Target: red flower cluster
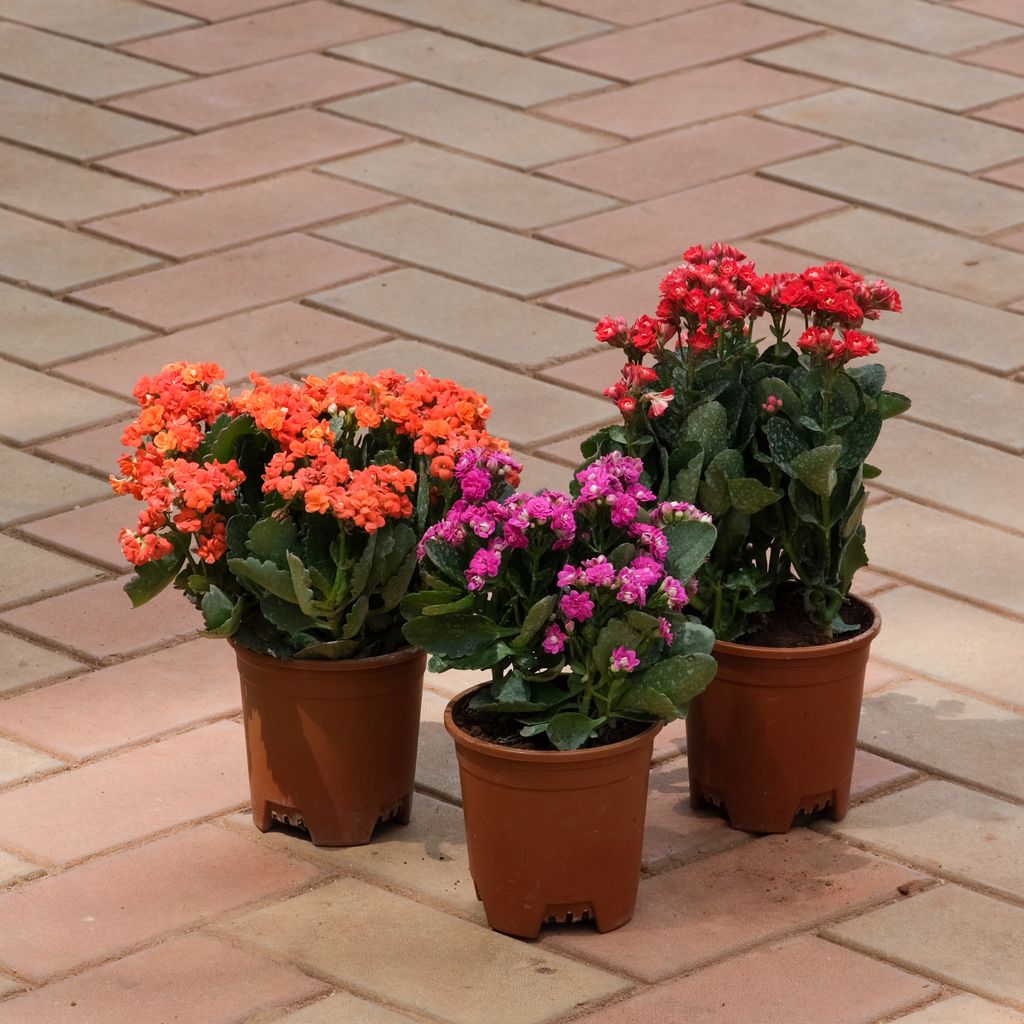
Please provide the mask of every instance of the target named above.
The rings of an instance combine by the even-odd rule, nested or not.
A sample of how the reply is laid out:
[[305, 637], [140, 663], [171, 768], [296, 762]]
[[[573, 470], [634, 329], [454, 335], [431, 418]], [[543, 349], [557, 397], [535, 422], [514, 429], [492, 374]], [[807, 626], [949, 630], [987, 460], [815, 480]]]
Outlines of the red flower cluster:
[[875, 339], [871, 336], [852, 329], [846, 330], [842, 336], [836, 336], [834, 328], [816, 327], [809, 327], [800, 336], [798, 343], [800, 350], [817, 353], [829, 363], [846, 362], [850, 359], [877, 353], [879, 349]]
[[840, 326], [846, 328], [857, 328], [867, 319], [877, 319], [881, 311], [899, 312], [902, 308], [898, 293], [883, 280], [869, 282], [842, 263], [831, 262], [819, 267], [811, 267], [799, 274], [774, 274], [768, 305], [769, 309], [784, 310], [794, 309], [804, 312], [816, 327]]

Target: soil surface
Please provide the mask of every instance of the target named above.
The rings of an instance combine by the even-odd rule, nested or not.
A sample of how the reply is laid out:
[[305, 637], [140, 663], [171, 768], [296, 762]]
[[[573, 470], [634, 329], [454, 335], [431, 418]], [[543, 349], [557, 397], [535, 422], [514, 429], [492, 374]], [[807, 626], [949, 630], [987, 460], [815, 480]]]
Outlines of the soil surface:
[[[525, 737], [519, 734], [524, 723], [512, 715], [478, 711], [469, 708], [465, 700], [453, 707], [453, 720], [460, 729], [473, 738], [509, 748], [550, 752], [555, 750], [545, 735]], [[614, 719], [599, 730], [597, 736], [587, 741], [582, 749], [604, 746], [629, 739], [648, 728], [651, 723]]]
[[776, 607], [772, 612], [756, 616], [754, 630], [734, 642], [742, 645], [775, 648], [821, 646], [852, 639], [869, 628], [873, 620], [873, 613], [868, 606], [856, 598], [849, 599], [842, 608], [841, 617], [845, 622], [857, 625], [857, 630], [827, 636], [821, 628], [809, 619], [803, 605], [802, 594], [795, 591], [781, 595]]

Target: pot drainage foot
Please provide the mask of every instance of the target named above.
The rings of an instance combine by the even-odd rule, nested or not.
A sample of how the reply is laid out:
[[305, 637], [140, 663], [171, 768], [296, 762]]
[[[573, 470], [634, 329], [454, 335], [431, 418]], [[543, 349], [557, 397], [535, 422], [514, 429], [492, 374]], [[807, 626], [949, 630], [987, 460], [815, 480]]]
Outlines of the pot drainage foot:
[[411, 812], [413, 795], [410, 793], [395, 803], [385, 808], [377, 819], [377, 825], [389, 822], [396, 824], [408, 824], [411, 819]]
[[830, 806], [833, 802], [834, 792], [830, 792], [822, 794], [802, 797], [800, 803], [797, 813], [804, 814], [813, 814], [824, 810]]
[[592, 903], [581, 904], [549, 905], [544, 911], [543, 924], [564, 924], [568, 925], [585, 922], [591, 922], [594, 918], [594, 913]]

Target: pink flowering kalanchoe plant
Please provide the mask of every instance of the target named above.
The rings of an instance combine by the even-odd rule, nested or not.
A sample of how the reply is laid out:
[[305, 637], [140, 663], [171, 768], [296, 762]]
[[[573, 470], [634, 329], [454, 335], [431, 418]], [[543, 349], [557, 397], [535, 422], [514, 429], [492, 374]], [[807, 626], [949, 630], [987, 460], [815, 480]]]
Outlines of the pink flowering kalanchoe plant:
[[[709, 249], [694, 245], [661, 282], [656, 316], [642, 316], [630, 326], [621, 318], [606, 317], [595, 326], [597, 341], [622, 349], [627, 359], [620, 379], [604, 392], [617, 406], [624, 422], [601, 430], [582, 445], [585, 458], [593, 459], [614, 451], [644, 459], [644, 482], [662, 498], [697, 502], [714, 516], [719, 535], [710, 559], [699, 571], [700, 591], [692, 605], [721, 640], [737, 639], [764, 625], [766, 615], [796, 592], [820, 643], [860, 627], [844, 618], [853, 574], [867, 562], [861, 520], [867, 497], [863, 483], [879, 472], [866, 462], [885, 419], [909, 409], [909, 398], [884, 390], [885, 370], [880, 364], [851, 365], [851, 361], [878, 353], [877, 341], [861, 329], [884, 311], [900, 312], [900, 296], [884, 280], [868, 281], [839, 262], [808, 268], [801, 273], [762, 274], [734, 247], [715, 242]], [[760, 344], [758, 321], [766, 321], [773, 344]]]
[[678, 718], [714, 676], [713, 634], [685, 614], [694, 592], [693, 575], [714, 545], [715, 529], [708, 516], [687, 502], [661, 501], [640, 481], [644, 463], [616, 452], [599, 458], [576, 474], [577, 496], [551, 491], [534, 494], [495, 490], [502, 466], [520, 469], [505, 453], [477, 451], [464, 454], [454, 470], [462, 493], [445, 518], [427, 530], [419, 547], [424, 578], [430, 588], [407, 597], [402, 606], [406, 639], [432, 653], [432, 669], [491, 669], [493, 685], [480, 691], [470, 704], [473, 711], [516, 719], [524, 736], [545, 737], [555, 749], [568, 750], [614, 738], [623, 721], [641, 723]]

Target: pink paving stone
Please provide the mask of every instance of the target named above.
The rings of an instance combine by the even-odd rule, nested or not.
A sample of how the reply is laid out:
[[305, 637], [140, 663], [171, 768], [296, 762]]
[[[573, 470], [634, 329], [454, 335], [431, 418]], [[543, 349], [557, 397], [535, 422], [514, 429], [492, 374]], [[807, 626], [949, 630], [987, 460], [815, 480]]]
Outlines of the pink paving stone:
[[[1008, 235], [1001, 236], [998, 240], [1000, 245], [1006, 246], [1020, 251], [1024, 251], [1024, 230], [1017, 230]], [[1017, 379], [1020, 380], [1022, 376], [1018, 375]]]
[[999, 44], [976, 51], [961, 58], [968, 62], [1019, 75], [1024, 75], [1024, 38], [1019, 38], [1009, 42]]
[[545, 943], [652, 982], [799, 929], [809, 929], [840, 914], [896, 897], [898, 886], [922, 877], [918, 873], [808, 831], [796, 830], [787, 835], [765, 837], [641, 881], [636, 915], [630, 924], [602, 936], [593, 931], [565, 929], [553, 934]]
[[330, 47], [382, 34], [402, 27], [400, 23], [372, 14], [321, 0], [305, 2], [216, 24], [162, 35], [122, 47], [125, 51], [200, 74], [208, 74], [260, 63], [296, 54], [325, 50]]
[[0, 730], [72, 759], [84, 759], [120, 747], [134, 744], [177, 729], [240, 712], [239, 685], [233, 649], [225, 642], [203, 638], [120, 664], [110, 666], [0, 702]]
[[72, 297], [90, 306], [119, 313], [134, 320], [166, 329], [179, 328], [257, 306], [263, 306], [312, 293], [390, 267], [391, 263], [307, 235], [286, 235], [76, 292]]
[[[560, 441], [551, 443], [538, 450], [538, 454], [562, 461], [569, 466], [578, 465], [581, 460], [580, 446], [594, 431], [589, 431], [582, 434], [575, 435]], [[655, 743], [656, 751], [660, 738], [660, 734]]]
[[739, 56], [806, 36], [820, 30], [818, 26], [733, 2], [728, 2], [682, 14], [646, 25], [627, 29], [545, 51], [544, 56], [555, 61], [615, 78], [636, 81], [683, 68]]
[[[659, 763], [675, 757], [686, 750], [686, 725], [685, 720], [679, 719], [664, 726], [655, 739], [652, 759], [652, 763]], [[573, 458], [578, 462], [581, 457], [577, 448]]]
[[86, 226], [91, 231], [179, 259], [302, 228], [329, 223], [355, 213], [395, 202], [394, 197], [306, 170], [248, 184], [91, 222]]
[[85, 587], [5, 612], [0, 621], [99, 659], [114, 655], [133, 654], [194, 633], [201, 627], [202, 621], [196, 609], [185, 600], [179, 592], [167, 589], [142, 607], [134, 608], [122, 589], [124, 580], [114, 579]]
[[619, 146], [611, 160], [606, 153], [587, 156], [544, 167], [546, 175], [598, 192], [633, 201], [650, 199], [720, 179], [755, 170], [764, 165], [821, 150], [835, 145], [833, 140], [795, 129], [785, 128], [744, 116], [737, 116], [676, 130], [651, 139]]
[[759, 234], [781, 225], [799, 221], [842, 208], [844, 204], [833, 199], [753, 176], [744, 175], [574, 221], [545, 230], [541, 236], [590, 252], [628, 263], [637, 268], [659, 264], [679, 257], [681, 240], [686, 244]]
[[1020, 130], [1024, 130], [1024, 98], [1013, 99], [984, 109], [972, 112], [974, 117]]
[[151, 90], [112, 101], [108, 106], [187, 129], [198, 131], [307, 104], [321, 102], [397, 81], [390, 74], [317, 54], [305, 54], [222, 74]]
[[908, 678], [908, 674], [905, 670], [874, 659], [870, 659], [866, 671], [864, 688], [866, 692], [872, 692]]
[[75, 464], [93, 469], [105, 478], [117, 469], [117, 460], [124, 450], [120, 440], [125, 428], [132, 420], [126, 420], [78, 432], [39, 447], [39, 451], [51, 454]]
[[[732, 60], [713, 65], [680, 71], [653, 80], [587, 97], [550, 104], [541, 108], [549, 116], [634, 139], [670, 129], [812, 95], [830, 89], [829, 85], [820, 81], [739, 60]], [[624, 11], [633, 5], [622, 5]]]
[[[595, 342], [594, 351], [590, 354], [543, 370], [541, 374], [544, 378], [558, 383], [569, 384], [579, 389], [600, 395], [618, 379], [625, 360], [621, 350], [607, 347], [598, 348]], [[609, 404], [609, 417], [615, 415], [614, 405]], [[613, 307], [614, 311], [611, 315], [617, 315], [617, 307]]]
[[312, 110], [297, 110], [151, 147], [136, 150], [101, 162], [103, 166], [135, 178], [158, 183], [176, 191], [200, 191], [240, 182], [372, 148], [397, 139], [397, 135], [334, 115]]
[[73, 380], [87, 382], [118, 394], [130, 394], [140, 376], [153, 374], [168, 362], [184, 359], [191, 361], [216, 361], [225, 370], [227, 383], [245, 382], [253, 370], [270, 375], [294, 366], [316, 362], [336, 353], [342, 370], [345, 351], [386, 338], [379, 330], [296, 303], [287, 303], [239, 314], [197, 327], [189, 328], [99, 356], [62, 365], [61, 373]]
[[141, 507], [130, 495], [101, 501], [19, 526], [20, 531], [57, 549], [87, 558], [117, 572], [126, 572], [131, 568], [124, 558], [117, 537], [121, 528], [133, 524]]
[[666, 984], [582, 1018], [588, 1024], [702, 1024], [869, 1024], [922, 1003], [940, 991], [934, 983], [818, 938], [802, 936], [767, 946]]
[[878, 792], [914, 778], [918, 774], [915, 770], [867, 751], [858, 749], [855, 756], [851, 793], [851, 797], [856, 800], [863, 799]]
[[134, 842], [189, 821], [211, 817], [245, 805], [249, 799], [244, 738], [239, 723], [223, 721], [53, 775], [0, 794], [0, 844], [38, 863], [65, 864], [117, 846]]
[[283, 1007], [328, 991], [327, 986], [290, 966], [283, 965], [205, 935], [193, 935], [171, 941], [57, 983], [0, 1002], [0, 1024], [55, 1024], [59, 1021], [80, 1024], [146, 1024], [172, 1021], [176, 1024], [235, 1024], [262, 1010]]
[[653, 769], [651, 775], [645, 828], [643, 868], [652, 874], [751, 841], [749, 834], [734, 829], [719, 815], [710, 811], [695, 811], [690, 807], [687, 762], [685, 757], [677, 757]]
[[626, 26], [635, 25], [663, 18], [686, 11], [710, 5], [717, 0], [632, 0], [628, 3], [624, 3], [620, 0], [553, 0], [551, 5], [579, 14]]
[[174, 930], [193, 925], [268, 896], [285, 894], [315, 880], [322, 872], [314, 864], [282, 853], [214, 825], [202, 825], [120, 853], [90, 861], [62, 873], [41, 878], [0, 894], [0, 963], [35, 982], [101, 960]]
[[959, 9], [1021, 25], [1024, 25], [1024, 8], [1020, 5], [1019, 0], [961, 0], [951, 6]]
[[984, 175], [988, 179], [1020, 188], [1024, 188], [1024, 161], [1020, 161], [1000, 168], [996, 170], [988, 172]]
[[159, 6], [211, 22], [224, 20], [258, 12], [277, 7], [285, 6], [290, 0], [161, 0]]

